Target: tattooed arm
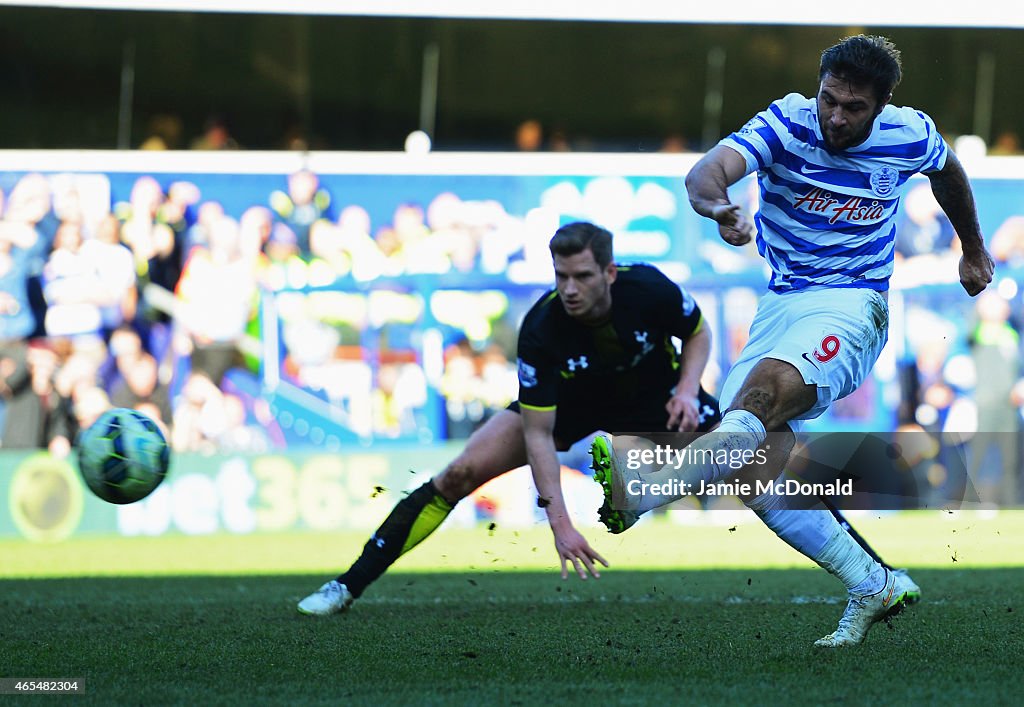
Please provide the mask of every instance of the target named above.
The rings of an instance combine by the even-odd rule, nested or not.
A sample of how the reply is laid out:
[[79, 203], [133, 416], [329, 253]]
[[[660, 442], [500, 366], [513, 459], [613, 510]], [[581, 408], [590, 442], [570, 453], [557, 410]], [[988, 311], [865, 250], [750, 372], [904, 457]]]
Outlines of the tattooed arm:
[[935, 198], [949, 219], [961, 241], [963, 252], [959, 267], [961, 284], [970, 296], [976, 296], [993, 280], [994, 263], [986, 248], [978, 219], [975, 202], [968, 178], [955, 154], [950, 150], [942, 170], [927, 174]]

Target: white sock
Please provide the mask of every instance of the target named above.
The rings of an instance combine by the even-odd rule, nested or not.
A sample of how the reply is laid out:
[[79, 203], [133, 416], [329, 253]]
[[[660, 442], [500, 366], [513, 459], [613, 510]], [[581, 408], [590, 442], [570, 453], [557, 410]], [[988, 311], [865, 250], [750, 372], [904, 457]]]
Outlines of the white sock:
[[677, 500], [686, 494], [668, 492], [672, 489], [688, 489], [687, 493], [693, 493], [701, 487], [701, 482], [708, 484], [722, 480], [738, 472], [743, 465], [735, 461], [742, 458], [749, 460], [766, 437], [766, 431], [760, 420], [750, 412], [741, 409], [727, 412], [718, 428], [696, 440], [679, 453], [679, 464], [669, 464], [654, 472], [643, 475], [643, 482], [667, 490], [663, 493], [645, 492], [639, 500], [639, 512], [645, 512]]
[[887, 576], [885, 568], [871, 558], [863, 548], [836, 522], [836, 532], [817, 555], [812, 557], [819, 565], [842, 581], [850, 593], [861, 595], [875, 594], [884, 587]]
[[811, 559], [839, 579], [851, 593], [863, 595], [876, 593], [884, 586], [886, 579], [885, 569], [870, 556], [839, 523], [828, 510], [786, 508], [786, 498], [769, 492], [751, 501], [748, 505], [773, 532], [795, 549]]
[[827, 510], [788, 508], [784, 496], [768, 492], [750, 501], [747, 505], [778, 537], [802, 554], [814, 560], [834, 534], [837, 527], [842, 530], [834, 516]]

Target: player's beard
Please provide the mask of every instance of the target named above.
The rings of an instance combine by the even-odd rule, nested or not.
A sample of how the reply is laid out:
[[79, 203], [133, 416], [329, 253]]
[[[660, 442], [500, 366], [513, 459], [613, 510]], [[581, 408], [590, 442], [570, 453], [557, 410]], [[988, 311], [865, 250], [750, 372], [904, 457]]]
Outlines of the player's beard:
[[865, 122], [856, 133], [846, 131], [842, 131], [837, 134], [835, 132], [828, 129], [826, 121], [819, 118], [819, 126], [828, 148], [833, 151], [842, 151], [859, 145], [869, 138], [877, 114], [870, 120]]

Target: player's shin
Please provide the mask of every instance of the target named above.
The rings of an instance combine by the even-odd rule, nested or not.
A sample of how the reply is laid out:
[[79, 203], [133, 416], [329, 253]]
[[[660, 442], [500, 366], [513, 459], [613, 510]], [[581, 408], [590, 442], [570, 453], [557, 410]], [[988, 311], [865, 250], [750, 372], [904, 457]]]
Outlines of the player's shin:
[[850, 592], [857, 594], [869, 594], [875, 592], [884, 584], [886, 577], [885, 569], [869, 555], [839, 523], [829, 510], [793, 508], [785, 496], [769, 491], [747, 502], [747, 506], [781, 539], [798, 551], [838, 578]]
[[439, 527], [453, 508], [438, 492], [432, 481], [428, 481], [399, 502], [366, 544], [360, 556], [349, 569], [338, 577], [337, 581], [345, 585], [354, 597], [358, 598], [369, 585], [383, 574], [399, 557], [413, 548]]

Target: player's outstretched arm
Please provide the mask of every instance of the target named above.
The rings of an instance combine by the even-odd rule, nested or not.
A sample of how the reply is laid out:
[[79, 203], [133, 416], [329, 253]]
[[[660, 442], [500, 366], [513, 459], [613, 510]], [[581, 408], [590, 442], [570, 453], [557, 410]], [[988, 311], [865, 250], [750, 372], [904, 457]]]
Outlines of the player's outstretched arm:
[[570, 562], [581, 579], [586, 579], [588, 574], [596, 578], [601, 576], [595, 564], [599, 563], [607, 567], [608, 563], [592, 548], [584, 537], [574, 528], [568, 513], [560, 483], [560, 466], [553, 437], [555, 410], [535, 410], [521, 408], [526, 449], [541, 504], [545, 509], [561, 564], [562, 579], [568, 578], [568, 566]]
[[970, 296], [978, 295], [992, 281], [994, 270], [994, 261], [986, 248], [978, 219], [975, 202], [968, 178], [955, 154], [950, 149], [943, 170], [927, 174], [933, 194], [953, 226], [961, 242], [963, 254], [959, 266], [960, 282]]
[[733, 204], [728, 197], [728, 188], [747, 174], [746, 162], [740, 154], [731, 148], [720, 145], [713, 148], [691, 169], [686, 178], [685, 183], [691, 205], [698, 214], [716, 221], [723, 240], [732, 245], [739, 246], [749, 243], [754, 229], [749, 217], [741, 211], [739, 205]]

